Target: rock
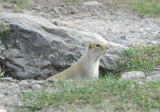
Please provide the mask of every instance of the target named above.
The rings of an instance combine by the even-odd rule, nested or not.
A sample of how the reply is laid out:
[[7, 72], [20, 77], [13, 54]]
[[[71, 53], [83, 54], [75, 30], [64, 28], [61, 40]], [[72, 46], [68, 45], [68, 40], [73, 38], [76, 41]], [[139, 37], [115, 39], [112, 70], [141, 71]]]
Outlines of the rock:
[[36, 83], [36, 80], [32, 79], [31, 78], [28, 82], [32, 84]]
[[18, 106], [23, 106], [25, 104], [21, 101], [19, 101], [18, 104]]
[[150, 77], [152, 78], [150, 79], [155, 80], [160, 80], [160, 74], [157, 74]]
[[21, 82], [19, 83], [22, 87], [27, 88], [29, 88], [29, 82], [26, 80], [21, 80], [23, 81], [19, 81]]
[[12, 81], [14, 79], [11, 77], [7, 77], [3, 78], [0, 78], [1, 81]]
[[110, 47], [109, 53], [104, 56], [101, 60], [101, 67], [106, 67], [110, 69], [114, 68], [115, 64], [115, 58], [118, 58], [126, 47], [112, 42], [109, 42], [101, 36], [96, 33], [83, 31], [79, 31], [78, 29], [73, 29], [63, 26], [57, 26], [50, 22], [50, 20], [42, 18], [42, 17], [26, 15], [27, 14], [7, 13], [0, 13], [0, 21], [8, 23], [10, 25], [11, 29], [10, 35], [3, 39], [3, 43], [6, 49], [2, 49], [2, 53], [6, 59], [0, 59], [0, 63], [10, 69], [7, 73], [10, 76], [20, 79], [24, 79], [28, 78], [35, 79], [44, 79], [51, 75], [61, 71], [66, 68], [70, 66], [78, 60], [83, 54], [88, 44], [89, 43], [96, 40], [100, 40], [106, 42]]
[[0, 95], [0, 98], [4, 98], [6, 96], [4, 95]]
[[143, 82], [139, 81], [138, 80], [138, 84], [141, 86], [145, 85]]
[[120, 80], [135, 80], [144, 79], [145, 78], [145, 74], [143, 72], [139, 71], [129, 71], [131, 72], [126, 72], [122, 74], [122, 76]]
[[1, 91], [3, 95], [8, 95], [8, 92], [4, 90]]
[[38, 84], [34, 84], [31, 86], [32, 90], [37, 90], [41, 89], [41, 86]]
[[88, 2], [84, 2], [83, 5], [88, 6], [98, 6], [103, 4], [101, 3], [100, 3], [97, 1], [86, 1]]
[[126, 43], [126, 35], [124, 35], [120, 37], [121, 38], [117, 40], [117, 42], [122, 43]]
[[151, 77], [147, 76], [146, 79], [147, 81], [151, 81], [153, 79]]
[[36, 80], [30, 79], [28, 82], [31, 84], [40, 84], [45, 85], [45, 82], [42, 80]]
[[5, 109], [0, 109], [0, 112], [7, 112], [7, 110]]
[[45, 85], [46, 83], [46, 82], [42, 80], [40, 81], [36, 81], [36, 83], [41, 85]]

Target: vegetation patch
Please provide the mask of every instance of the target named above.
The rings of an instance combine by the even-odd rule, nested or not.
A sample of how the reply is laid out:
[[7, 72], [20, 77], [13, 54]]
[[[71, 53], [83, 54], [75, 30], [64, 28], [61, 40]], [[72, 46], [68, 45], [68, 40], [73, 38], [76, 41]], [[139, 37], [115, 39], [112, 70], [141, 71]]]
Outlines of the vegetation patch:
[[123, 57], [122, 57], [118, 59], [117, 58], [116, 64], [117, 64], [115, 68], [109, 72], [107, 71], [108, 70], [104, 71], [103, 76], [104, 74], [104, 73], [110, 76], [112, 75], [113, 76], [117, 76], [118, 74], [118, 77], [121, 73], [131, 71], [145, 71], [143, 72], [147, 71], [152, 70], [158, 65], [160, 65], [160, 44], [156, 45], [150, 46], [141, 46], [134, 48], [129, 48], [128, 50], [124, 51], [124, 53]]
[[27, 1], [25, 0], [4, 0], [5, 2], [16, 3], [23, 3]]
[[1, 40], [5, 37], [10, 34], [10, 26], [4, 24], [0, 24], [0, 40]]
[[109, 0], [111, 1], [106, 1], [105, 4], [111, 6], [115, 7], [119, 7], [125, 5], [129, 4], [128, 3], [127, 1], [121, 0]]
[[156, 39], [160, 39], [160, 35], [158, 35], [157, 34]]
[[74, 3], [78, 0], [62, 0], [63, 2], [70, 3]]
[[146, 15], [155, 16], [160, 15], [160, 0], [132, 0], [128, 1], [124, 0], [111, 0], [113, 1], [108, 1], [104, 4], [109, 5], [115, 7], [119, 7], [123, 8], [121, 7], [126, 7], [130, 8], [134, 11], [137, 12], [142, 16]]
[[123, 58], [118, 59], [117, 63], [118, 68], [123, 70], [124, 71], [142, 70], [143, 71], [152, 70], [155, 66], [156, 65], [160, 64], [160, 45], [154, 45], [152, 46], [142, 46], [135, 48], [130, 48], [130, 49], [125, 51], [124, 54], [125, 54]]
[[141, 15], [147, 15], [145, 14], [153, 16], [154, 15], [160, 15], [160, 0], [138, 0], [136, 1], [132, 1], [130, 4], [130, 8], [131, 6], [132, 10], [137, 12]]
[[4, 78], [6, 76], [4, 75], [5, 71], [4, 68], [0, 67], [0, 78]]
[[[104, 110], [109, 107], [113, 107], [113, 111], [125, 111], [129, 110], [136, 109], [139, 111], [147, 112], [153, 109], [157, 109], [160, 110], [160, 87], [160, 81], [158, 82], [144, 82], [144, 83], [143, 87], [138, 84], [139, 83], [128, 81], [117, 81], [117, 80], [105, 77], [97, 80], [93, 80], [73, 81], [59, 81], [54, 83], [51, 88], [51, 91], [48, 91], [48, 87], [42, 91], [36, 92], [28, 92], [24, 94], [23, 95], [23, 99], [24, 103], [23, 107], [26, 108], [30, 109], [33, 111], [38, 110], [43, 108], [64, 109], [65, 105], [69, 105], [75, 107], [73, 106], [83, 109], [86, 105], [90, 105], [93, 109], [102, 109]], [[105, 101], [108, 101], [108, 104], [105, 104]], [[107, 105], [108, 107], [105, 106]]]

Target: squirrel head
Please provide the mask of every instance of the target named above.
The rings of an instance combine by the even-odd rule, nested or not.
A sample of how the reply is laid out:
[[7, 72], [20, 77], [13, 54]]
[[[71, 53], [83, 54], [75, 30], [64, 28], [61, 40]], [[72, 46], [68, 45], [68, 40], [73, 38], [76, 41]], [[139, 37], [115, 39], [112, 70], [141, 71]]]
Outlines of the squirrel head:
[[89, 44], [88, 49], [89, 54], [90, 54], [97, 57], [98, 58], [102, 56], [109, 51], [109, 46], [104, 42], [100, 41], [96, 41], [94, 42]]

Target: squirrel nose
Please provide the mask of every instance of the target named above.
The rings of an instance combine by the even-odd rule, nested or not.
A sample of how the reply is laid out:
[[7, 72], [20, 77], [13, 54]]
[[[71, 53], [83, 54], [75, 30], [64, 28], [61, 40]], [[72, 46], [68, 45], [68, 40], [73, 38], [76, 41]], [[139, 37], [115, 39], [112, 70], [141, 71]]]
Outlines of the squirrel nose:
[[106, 48], [109, 49], [109, 46], [107, 44]]

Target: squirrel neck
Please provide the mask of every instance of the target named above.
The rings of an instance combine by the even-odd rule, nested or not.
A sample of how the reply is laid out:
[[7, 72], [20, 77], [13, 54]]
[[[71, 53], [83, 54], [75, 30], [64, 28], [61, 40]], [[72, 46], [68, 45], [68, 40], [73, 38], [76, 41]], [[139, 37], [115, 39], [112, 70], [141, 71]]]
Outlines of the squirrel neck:
[[[89, 66], [92, 65], [97, 65], [99, 62], [100, 57], [97, 57], [90, 53], [86, 50], [85, 54], [83, 55], [81, 59], [85, 64]], [[89, 61], [88, 62], [88, 60], [89, 60]]]

